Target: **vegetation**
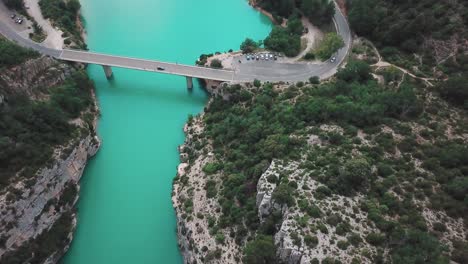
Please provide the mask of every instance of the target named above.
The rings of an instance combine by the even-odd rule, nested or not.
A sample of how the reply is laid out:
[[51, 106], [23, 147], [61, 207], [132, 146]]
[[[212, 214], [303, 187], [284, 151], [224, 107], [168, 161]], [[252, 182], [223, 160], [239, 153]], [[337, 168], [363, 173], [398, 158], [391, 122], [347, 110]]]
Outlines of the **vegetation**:
[[61, 27], [65, 28], [69, 32], [75, 32], [76, 28], [75, 22], [77, 18], [78, 12], [81, 6], [78, 0], [71, 0], [67, 1], [61, 0], [40, 0], [39, 3], [42, 12], [45, 18], [49, 18], [57, 23]]
[[[445, 45], [453, 45], [453, 41], [462, 44], [467, 36], [468, 21], [467, 2], [459, 0], [451, 1], [436, 1], [432, 0], [408, 1], [364, 0], [348, 0], [349, 12], [349, 21], [354, 31], [372, 40], [381, 50], [386, 59], [405, 67], [418, 66], [420, 71], [427, 74], [431, 74], [431, 67], [437, 66], [440, 61], [447, 58], [452, 52], [445, 54], [436, 54], [435, 49], [446, 48]], [[424, 66], [420, 65], [420, 60], [412, 54], [417, 53], [421, 56]], [[457, 51], [456, 46], [449, 46], [450, 51]], [[442, 41], [439, 45], [436, 41]]]
[[0, 69], [4, 67], [9, 67], [15, 65], [20, 64], [25, 61], [32, 58], [38, 57], [39, 55], [38, 53], [32, 50], [20, 47], [13, 43], [7, 40], [0, 37]]
[[35, 238], [28, 241], [16, 250], [8, 252], [2, 256], [2, 261], [13, 264], [30, 263], [43, 263], [49, 256], [55, 252], [62, 252], [64, 248], [69, 242], [68, 234], [71, 232], [72, 228], [71, 223], [73, 222], [71, 213], [64, 213], [53, 225], [50, 229], [43, 232]]
[[39, 5], [44, 16], [52, 21], [54, 25], [59, 27], [65, 32], [63, 36], [68, 38], [64, 39], [64, 43], [68, 45], [73, 42], [75, 44], [74, 48], [82, 48], [86, 49], [86, 45], [82, 39], [80, 30], [76, 23], [79, 19], [79, 11], [81, 7], [79, 0], [40, 0]]
[[[92, 105], [91, 92], [94, 84], [88, 78], [85, 72], [77, 72], [68, 80], [64, 84], [49, 90], [50, 100], [36, 102], [22, 95], [8, 97], [8, 104], [0, 106], [0, 167], [5, 168], [0, 171], [0, 188], [5, 187], [12, 176], [19, 172], [26, 177], [33, 177], [37, 170], [49, 162], [55, 147], [64, 145], [79, 134], [77, 127], [69, 123], [70, 119], [78, 117], [83, 110], [87, 109]], [[6, 53], [1, 53], [3, 57]]]
[[439, 91], [442, 97], [453, 103], [466, 109], [468, 109], [468, 76], [462, 77], [454, 76], [456, 77], [449, 78], [446, 82], [442, 82], [439, 86]]
[[249, 264], [265, 264], [276, 263], [276, 249], [273, 242], [273, 238], [266, 236], [258, 236], [252, 241], [247, 244], [244, 250], [244, 263]]
[[8, 8], [20, 11], [20, 10], [24, 10], [23, 0], [2, 0], [4, 3]]
[[334, 6], [333, 1], [325, 0], [299, 0], [295, 1], [287, 0], [262, 0], [258, 3], [262, 8], [271, 12], [274, 17], [280, 16], [281, 17], [287, 18], [295, 14], [297, 10], [301, 11], [311, 22], [318, 26], [321, 26], [326, 24], [331, 23], [334, 12]]
[[[254, 248], [263, 246], [269, 248], [272, 237], [277, 231], [279, 217], [274, 213], [263, 223], [258, 222], [256, 207], [256, 185], [259, 178], [273, 159], [298, 161], [306, 152], [305, 174], [323, 184], [312, 193], [317, 200], [330, 199], [333, 195], [354, 196], [359, 193], [365, 197], [360, 207], [353, 210], [366, 211], [369, 220], [379, 231], [360, 238], [346, 221], [307, 203], [307, 198], [297, 197], [298, 184], [284, 175], [268, 178], [268, 182], [274, 182], [278, 184], [272, 195], [273, 201], [290, 208], [297, 207], [308, 216], [297, 219], [298, 226], [307, 226], [308, 219], [327, 219], [316, 224], [313, 230], [326, 234], [333, 232], [346, 238], [334, 240], [337, 247], [343, 250], [368, 243], [378, 248], [378, 253], [367, 256], [374, 262], [387, 258], [394, 263], [448, 263], [449, 257], [463, 259], [462, 248], [450, 252], [429, 229], [420, 209], [425, 207], [444, 211], [451, 217], [466, 217], [468, 195], [468, 148], [462, 141], [448, 138], [437, 124], [446, 119], [447, 112], [441, 108], [440, 101], [427, 100], [427, 92], [418, 81], [405, 77], [398, 87], [378, 83], [373, 79], [371, 66], [363, 61], [350, 60], [345, 68], [338, 71], [335, 80], [319, 84], [318, 78], [312, 77], [309, 84], [300, 83], [279, 89], [270, 83], [256, 82], [254, 86], [247, 89], [236, 86], [226, 88], [230, 95], [229, 101], [216, 96], [206, 110], [204, 117], [206, 128], [203, 140], [211, 140], [218, 166], [209, 165], [211, 171], [216, 171], [216, 179], [210, 181], [205, 188], [210, 192], [210, 197], [217, 197], [223, 215], [217, 221], [217, 228], [233, 227], [246, 228], [250, 231], [244, 251], [245, 260], [249, 263], [267, 263], [266, 258], [253, 256]], [[459, 105], [464, 105], [462, 80], [454, 81], [437, 89], [444, 98]], [[305, 148], [305, 138], [311, 133], [318, 134], [326, 146]], [[304, 234], [304, 244], [314, 248], [318, 243], [314, 234]], [[331, 124], [341, 127], [343, 131], [324, 131], [319, 127], [324, 124]], [[457, 121], [455, 130], [461, 135], [468, 128]], [[416, 170], [414, 163], [417, 157], [425, 171]], [[415, 125], [427, 128], [418, 132], [412, 132], [411, 127]], [[446, 233], [447, 228], [438, 224], [433, 229]], [[366, 135], [363, 139], [356, 137], [358, 129]], [[300, 237], [291, 235], [294, 243], [301, 243]], [[455, 117], [465, 120], [467, 114], [460, 113]], [[416, 133], [427, 141], [415, 141]], [[384, 127], [393, 131], [398, 137], [384, 131]], [[233, 234], [239, 244], [243, 243], [237, 234]], [[331, 229], [326, 224], [336, 227]]]
[[219, 69], [223, 68], [222, 63], [219, 59], [213, 59], [210, 63], [210, 67]]
[[334, 33], [327, 33], [324, 37], [319, 46], [316, 52], [316, 55], [323, 61], [328, 59], [341, 48], [344, 46], [344, 42], [342, 38], [337, 33], [333, 32]]
[[240, 46], [240, 48], [244, 54], [248, 53], [252, 53], [254, 51], [258, 48], [259, 48], [259, 44], [253, 40], [249, 38], [246, 38], [242, 43]]
[[300, 38], [302, 33], [303, 28], [302, 23], [299, 18], [292, 17], [288, 20], [288, 24], [286, 28], [279, 26], [275, 26], [270, 33], [268, 37], [264, 40], [264, 44], [265, 48], [275, 51], [279, 52], [283, 52], [285, 55], [290, 57], [295, 56], [300, 53], [301, 47], [301, 42]]

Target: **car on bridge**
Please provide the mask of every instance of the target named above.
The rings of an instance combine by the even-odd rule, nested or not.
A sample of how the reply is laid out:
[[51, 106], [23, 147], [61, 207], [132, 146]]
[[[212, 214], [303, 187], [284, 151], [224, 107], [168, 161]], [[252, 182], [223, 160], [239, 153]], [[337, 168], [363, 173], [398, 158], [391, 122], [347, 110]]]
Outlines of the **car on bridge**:
[[157, 70], [164, 71], [166, 69], [162, 67], [157, 67]]

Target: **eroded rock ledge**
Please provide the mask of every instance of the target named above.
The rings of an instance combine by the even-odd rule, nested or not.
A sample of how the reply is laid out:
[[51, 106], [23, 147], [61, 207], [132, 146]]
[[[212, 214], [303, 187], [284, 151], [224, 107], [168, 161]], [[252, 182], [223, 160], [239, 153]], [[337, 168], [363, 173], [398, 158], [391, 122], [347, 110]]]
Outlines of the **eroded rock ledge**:
[[[80, 187], [79, 182], [88, 159], [97, 153], [100, 145], [100, 141], [95, 132], [97, 124], [98, 109], [94, 92], [92, 96], [94, 102], [93, 109], [86, 110], [86, 114], [93, 119], [85, 121], [82, 117], [69, 121], [79, 128], [80, 132], [77, 136], [64, 145], [55, 147], [52, 160], [37, 171], [33, 177], [22, 177], [19, 173], [11, 178], [10, 183], [7, 187], [0, 191], [0, 263], [11, 263], [12, 260], [20, 261], [29, 255], [41, 256], [42, 263], [57, 263], [69, 247], [76, 224], [76, 216], [74, 206], [78, 200]], [[51, 87], [62, 84], [76, 69], [68, 64], [59, 62], [49, 57], [39, 57], [9, 69], [3, 70], [0, 74], [0, 108], [3, 103], [8, 104], [8, 96], [24, 95], [33, 100], [40, 101], [48, 99], [48, 95], [45, 91]], [[60, 241], [60, 245], [43, 245], [47, 250], [38, 249], [36, 245], [51, 236], [56, 236]]]

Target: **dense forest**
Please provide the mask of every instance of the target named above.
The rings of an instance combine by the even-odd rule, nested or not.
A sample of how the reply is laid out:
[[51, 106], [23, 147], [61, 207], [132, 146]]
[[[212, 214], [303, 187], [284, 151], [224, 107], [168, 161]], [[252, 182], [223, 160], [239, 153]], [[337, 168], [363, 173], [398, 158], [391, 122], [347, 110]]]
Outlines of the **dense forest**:
[[417, 68], [416, 74], [431, 76], [438, 71], [447, 74], [451, 73], [444, 64], [458, 64], [457, 56], [462, 55], [467, 49], [466, 40], [468, 36], [468, 5], [466, 1], [457, 0], [451, 1], [427, 0], [416, 1], [384, 0], [347, 0], [349, 9], [348, 18], [352, 28], [358, 35], [366, 37], [373, 41], [377, 46], [386, 60], [408, 68]]
[[297, 14], [300, 13], [307, 17], [314, 25], [320, 26], [331, 23], [335, 10], [333, 1], [325, 0], [261, 0], [259, 2], [259, 6], [266, 10], [271, 12], [276, 21], [281, 24], [283, 18], [288, 18]]
[[8, 67], [19, 64], [23, 62], [28, 59], [38, 57], [39, 55], [38, 53], [32, 50], [28, 49], [20, 48], [16, 45], [9, 41], [8, 41], [0, 36], [0, 69], [4, 67]]
[[77, 72], [63, 85], [49, 89], [50, 100], [37, 102], [21, 95], [8, 98], [8, 103], [0, 106], [0, 167], [4, 168], [0, 173], [0, 188], [6, 186], [10, 177], [14, 176], [18, 172], [27, 177], [32, 177], [36, 171], [50, 160], [55, 147], [63, 145], [77, 135], [77, 127], [69, 123], [70, 119], [78, 117], [82, 111], [89, 108], [92, 104], [91, 91], [93, 85], [84, 72]]

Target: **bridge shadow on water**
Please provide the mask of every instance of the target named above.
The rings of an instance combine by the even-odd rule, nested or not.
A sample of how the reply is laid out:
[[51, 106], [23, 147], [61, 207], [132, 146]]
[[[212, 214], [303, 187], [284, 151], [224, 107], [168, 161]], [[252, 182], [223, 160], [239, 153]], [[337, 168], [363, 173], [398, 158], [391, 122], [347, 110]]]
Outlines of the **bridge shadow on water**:
[[180, 76], [176, 76], [160, 75], [152, 73], [142, 72], [135, 73], [136, 76], [143, 75], [144, 78], [138, 78], [138, 85], [135, 85], [136, 81], [132, 78], [130, 79], [125, 73], [119, 75], [119, 70], [115, 71], [111, 79], [107, 79], [103, 76], [98, 78], [94, 77], [93, 79], [96, 85], [96, 89], [106, 89], [106, 91], [97, 91], [100, 93], [104, 93], [110, 96], [122, 96], [130, 98], [136, 98], [140, 97], [146, 100], [150, 100], [154, 99], [156, 102], [162, 100], [166, 103], [170, 104], [191, 103], [205, 103], [207, 99], [208, 94], [202, 82], [198, 81], [194, 81], [194, 86], [191, 90], [186, 87], [186, 81], [184, 77]]

